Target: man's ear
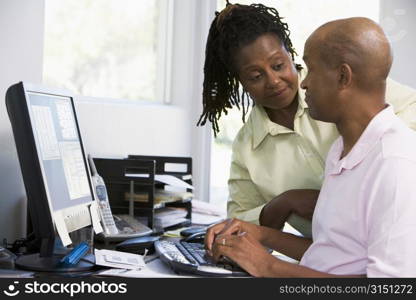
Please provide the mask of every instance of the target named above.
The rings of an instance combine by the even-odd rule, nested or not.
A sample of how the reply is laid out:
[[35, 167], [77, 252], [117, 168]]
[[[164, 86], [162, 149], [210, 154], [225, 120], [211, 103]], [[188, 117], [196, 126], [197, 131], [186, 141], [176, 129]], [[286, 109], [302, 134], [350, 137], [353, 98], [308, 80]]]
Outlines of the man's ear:
[[340, 88], [344, 89], [345, 88], [349, 87], [352, 83], [352, 70], [350, 66], [348, 64], [344, 63], [340, 65], [339, 70], [339, 76], [338, 81]]

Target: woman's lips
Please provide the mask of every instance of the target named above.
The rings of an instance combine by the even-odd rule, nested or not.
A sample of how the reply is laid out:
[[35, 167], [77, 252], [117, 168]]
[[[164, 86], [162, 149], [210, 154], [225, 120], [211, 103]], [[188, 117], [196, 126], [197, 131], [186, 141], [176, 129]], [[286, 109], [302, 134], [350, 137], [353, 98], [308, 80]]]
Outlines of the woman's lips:
[[281, 89], [273, 93], [268, 96], [269, 98], [271, 97], [275, 97], [279, 96], [287, 90], [287, 86], [286, 88]]

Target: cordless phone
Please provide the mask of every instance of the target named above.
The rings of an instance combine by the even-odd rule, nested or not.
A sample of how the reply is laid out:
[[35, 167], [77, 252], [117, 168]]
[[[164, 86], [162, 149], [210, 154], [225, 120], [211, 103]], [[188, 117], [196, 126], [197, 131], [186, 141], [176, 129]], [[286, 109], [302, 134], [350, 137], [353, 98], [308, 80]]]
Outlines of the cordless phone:
[[98, 203], [100, 214], [102, 221], [104, 230], [107, 235], [114, 235], [119, 233], [114, 221], [113, 215], [110, 207], [106, 187], [104, 181], [97, 171], [92, 157], [88, 154], [88, 159], [92, 175], [91, 177], [98, 200]]

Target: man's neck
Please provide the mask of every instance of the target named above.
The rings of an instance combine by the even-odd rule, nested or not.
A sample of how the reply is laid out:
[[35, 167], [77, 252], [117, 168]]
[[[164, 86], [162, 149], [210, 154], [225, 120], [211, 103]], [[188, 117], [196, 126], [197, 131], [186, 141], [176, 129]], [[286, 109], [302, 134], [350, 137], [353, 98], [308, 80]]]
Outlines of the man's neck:
[[[344, 117], [340, 122], [336, 123], [337, 128], [343, 140], [343, 145], [344, 147], [340, 159], [344, 157], [349, 153], [360, 137], [372, 119], [381, 111], [386, 107], [385, 101], [375, 101], [368, 99], [362, 99], [359, 101], [354, 101], [356, 105], [349, 108]], [[373, 105], [368, 105], [369, 103], [373, 103]]]

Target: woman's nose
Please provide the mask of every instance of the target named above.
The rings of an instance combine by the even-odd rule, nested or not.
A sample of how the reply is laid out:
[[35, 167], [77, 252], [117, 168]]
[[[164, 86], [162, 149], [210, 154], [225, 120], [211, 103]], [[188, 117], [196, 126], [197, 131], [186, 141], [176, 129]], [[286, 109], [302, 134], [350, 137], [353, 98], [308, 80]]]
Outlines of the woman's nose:
[[280, 82], [280, 77], [275, 74], [269, 74], [268, 77], [268, 87], [274, 88], [274, 87], [278, 86]]

